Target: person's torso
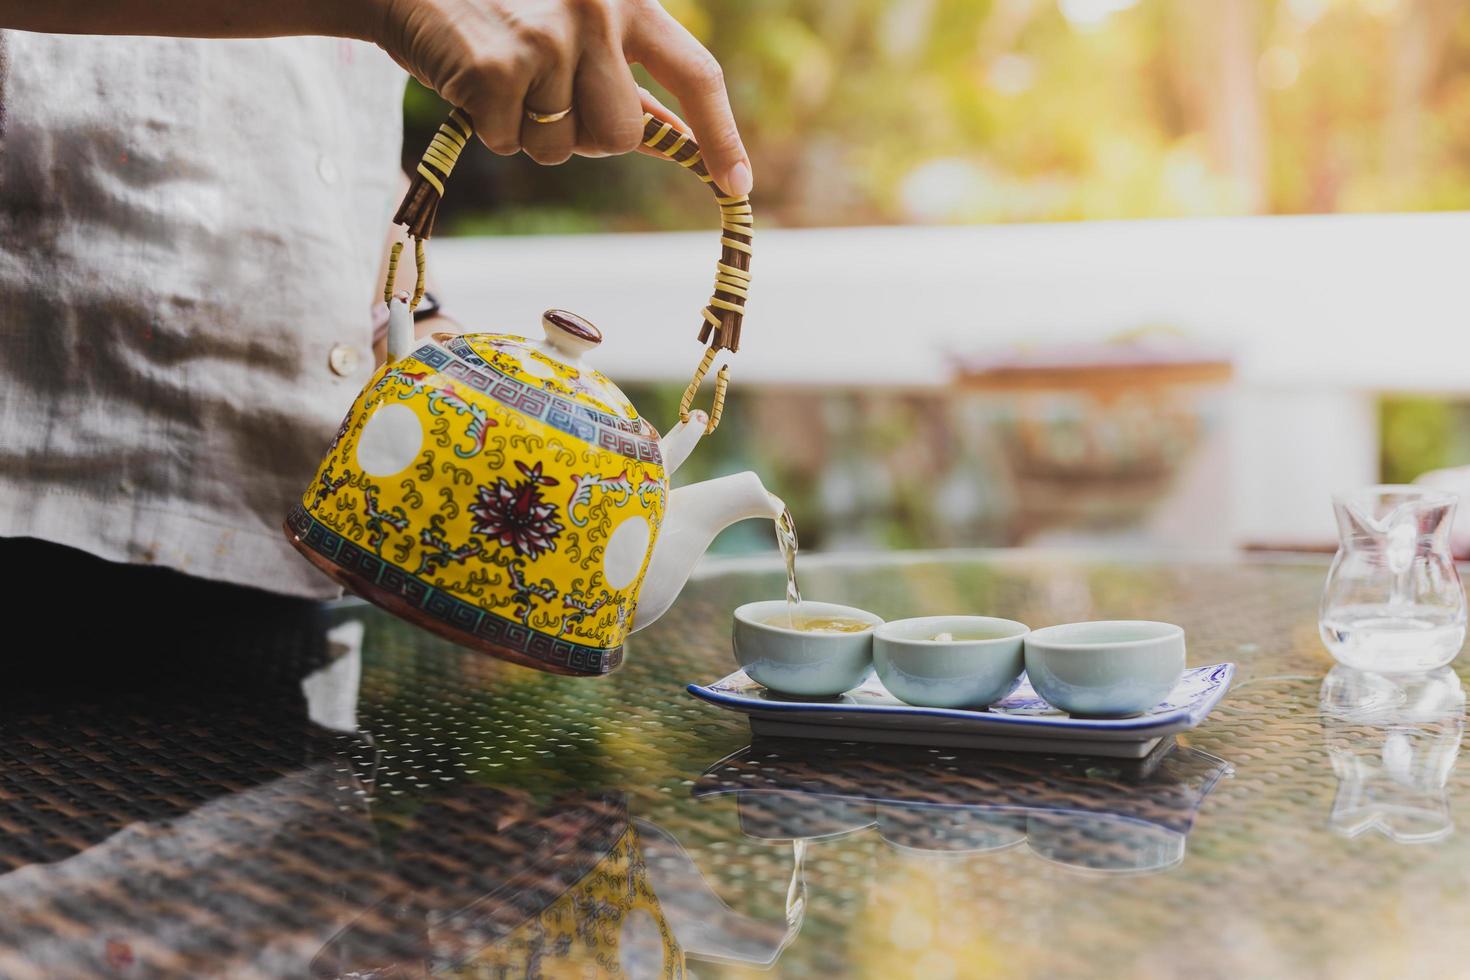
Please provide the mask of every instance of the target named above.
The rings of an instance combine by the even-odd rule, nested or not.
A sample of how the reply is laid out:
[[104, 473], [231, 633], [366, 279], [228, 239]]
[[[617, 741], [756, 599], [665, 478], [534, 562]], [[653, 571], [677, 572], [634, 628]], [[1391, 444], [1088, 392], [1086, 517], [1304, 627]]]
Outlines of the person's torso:
[[332, 588], [286, 548], [278, 525], [371, 367], [371, 300], [399, 176], [403, 74], [381, 51], [363, 43], [323, 38], [252, 40], [80, 37], [4, 32], [0, 34], [0, 459], [0, 534], [33, 534], [120, 560], [155, 562], [209, 577], [306, 594], [327, 594]]

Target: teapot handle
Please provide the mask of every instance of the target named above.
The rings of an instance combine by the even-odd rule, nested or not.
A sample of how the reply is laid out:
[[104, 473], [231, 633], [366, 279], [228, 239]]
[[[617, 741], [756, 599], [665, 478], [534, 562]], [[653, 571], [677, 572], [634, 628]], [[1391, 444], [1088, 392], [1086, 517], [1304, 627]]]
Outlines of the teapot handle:
[[[703, 310], [698, 340], [708, 346], [680, 403], [680, 421], [688, 422], [691, 405], [700, 385], [721, 349], [737, 352], [749, 284], [753, 215], [748, 195], [730, 196], [716, 185], [692, 136], [645, 112], [642, 145], [692, 172], [712, 189], [721, 212], [721, 249], [712, 297]], [[430, 236], [445, 184], [464, 148], [474, 136], [473, 124], [463, 111], [455, 107], [427, 146], [410, 186], [393, 219], [396, 224], [405, 225], [414, 243], [417, 278], [409, 308], [416, 307], [424, 294], [426, 258], [424, 244]], [[727, 363], [717, 372], [714, 401], [705, 433], [713, 433], [721, 418], [730, 372]], [[393, 245], [384, 288], [384, 303], [391, 301], [403, 242]]]

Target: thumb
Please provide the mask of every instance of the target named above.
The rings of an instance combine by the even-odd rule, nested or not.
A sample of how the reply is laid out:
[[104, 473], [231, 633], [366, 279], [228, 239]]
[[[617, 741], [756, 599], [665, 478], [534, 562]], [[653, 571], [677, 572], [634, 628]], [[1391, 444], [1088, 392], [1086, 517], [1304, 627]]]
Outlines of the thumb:
[[[655, 6], [648, 14], [638, 19], [636, 29], [625, 41], [625, 51], [631, 61], [642, 63], [657, 81], [678, 99], [682, 111], [688, 118], [709, 172], [721, 190], [733, 196], [748, 194], [753, 184], [751, 166], [736, 125], [719, 63], [679, 22], [661, 8]], [[666, 118], [651, 108], [655, 115]]]

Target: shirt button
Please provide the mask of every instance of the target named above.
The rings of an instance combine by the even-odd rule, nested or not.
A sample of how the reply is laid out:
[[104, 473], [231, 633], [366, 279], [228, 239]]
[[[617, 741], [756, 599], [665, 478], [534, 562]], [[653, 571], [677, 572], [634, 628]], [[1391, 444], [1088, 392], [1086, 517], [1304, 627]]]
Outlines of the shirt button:
[[359, 351], [351, 345], [339, 344], [333, 347], [329, 354], [329, 366], [335, 374], [345, 377], [350, 376], [356, 372], [360, 359]]
[[329, 185], [335, 184], [339, 176], [338, 170], [331, 158], [325, 155], [320, 155], [317, 166], [318, 173], [323, 182]]

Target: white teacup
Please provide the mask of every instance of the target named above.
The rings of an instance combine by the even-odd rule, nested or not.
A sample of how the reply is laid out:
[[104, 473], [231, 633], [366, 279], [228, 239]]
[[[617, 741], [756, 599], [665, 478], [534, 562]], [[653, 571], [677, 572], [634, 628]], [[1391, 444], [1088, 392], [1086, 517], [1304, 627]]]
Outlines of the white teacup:
[[747, 603], [734, 611], [733, 644], [737, 662], [753, 680], [777, 692], [806, 697], [831, 697], [860, 686], [872, 667], [873, 629], [884, 621], [876, 615], [854, 607], [806, 600], [789, 609], [795, 619], [822, 617], [854, 619], [870, 624], [860, 632], [817, 632], [788, 627], [788, 603], [783, 599]]
[[[1009, 695], [1018, 686], [1024, 667], [1023, 640], [1030, 628], [1013, 620], [975, 616], [937, 616], [890, 621], [876, 628], [874, 635], [874, 666], [879, 677], [889, 692], [904, 702], [920, 706], [950, 708], [981, 708]], [[952, 635], [952, 639], [933, 639], [944, 634]]]
[[1174, 624], [1147, 621], [1101, 621], [1058, 625], [1032, 631], [1025, 638], [1025, 666], [1030, 681], [1037, 694], [1052, 705], [1070, 713], [1097, 716], [1125, 716], [1146, 712], [1164, 700], [1181, 679], [1185, 665], [1184, 629]]

